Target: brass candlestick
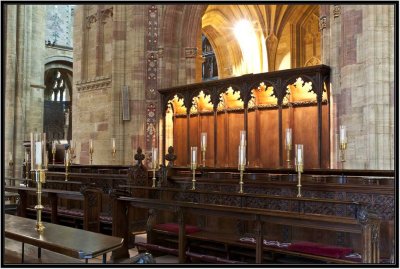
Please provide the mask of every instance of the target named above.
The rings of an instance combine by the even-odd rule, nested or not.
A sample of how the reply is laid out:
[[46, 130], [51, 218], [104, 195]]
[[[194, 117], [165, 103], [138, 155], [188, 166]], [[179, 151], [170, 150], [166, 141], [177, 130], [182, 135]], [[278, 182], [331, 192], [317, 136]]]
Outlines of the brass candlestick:
[[243, 193], [243, 174], [245, 167], [245, 165], [239, 165], [240, 176], [239, 187], [240, 187], [239, 189], [239, 193]]
[[54, 147], [52, 147], [52, 153], [53, 159], [52, 162], [54, 166], [55, 164], [55, 160], [56, 148]]
[[42, 184], [45, 183], [46, 178], [45, 177], [45, 169], [42, 168], [46, 166], [46, 133], [31, 133], [31, 168], [32, 168], [31, 172], [37, 184], [37, 205], [34, 207], [37, 211], [37, 217], [36, 230], [41, 233], [45, 228], [42, 222], [42, 214], [43, 206], [41, 201], [42, 189]]
[[301, 192], [301, 186], [302, 188], [301, 181], [301, 174], [303, 171], [303, 164], [296, 164], [296, 172], [298, 172], [298, 185], [297, 183], [298, 192], [297, 197], [302, 197]]
[[112, 152], [112, 160], [115, 161], [116, 153], [116, 148], [113, 148], [111, 154]]
[[340, 145], [340, 160], [342, 164], [341, 167], [342, 165], [342, 170], [344, 169], [345, 155], [345, 151], [347, 148], [347, 143], [345, 142], [341, 142]]
[[156, 187], [155, 183], [156, 185], [156, 176], [155, 178], [156, 173], [156, 169], [154, 168], [152, 169], [153, 173], [152, 184], [152, 188], [155, 188]]
[[291, 168], [290, 159], [291, 144], [287, 144], [286, 146], [287, 154], [287, 161], [286, 159], [287, 164], [287, 168]]
[[44, 208], [42, 204], [41, 204], [42, 184], [45, 183], [45, 171], [44, 169], [34, 170], [35, 178], [35, 179], [37, 183], [37, 205], [34, 207], [37, 211], [37, 217], [36, 230], [39, 232], [44, 232], [42, 231], [46, 228], [45, 227], [42, 222], [42, 211]]
[[202, 149], [202, 167], [205, 167], [206, 158], [205, 160], [206, 153], [206, 150], [204, 149]]
[[93, 155], [94, 149], [92, 147], [89, 149], [90, 157], [90, 163], [92, 166], [93, 159]]
[[302, 188], [301, 181], [301, 174], [303, 171], [304, 158], [303, 153], [303, 145], [301, 144], [296, 144], [295, 149], [296, 155], [295, 160], [296, 172], [298, 172], [298, 185], [297, 183], [298, 192], [297, 197], [302, 197], [301, 192], [301, 186]]
[[71, 160], [70, 155], [71, 157], [70, 149], [69, 149], [65, 151], [65, 159], [64, 163], [66, 172], [65, 175], [65, 181], [68, 181], [68, 178], [69, 174], [68, 173]]
[[190, 190], [195, 190], [195, 185], [196, 181], [195, 176], [195, 172], [197, 164], [195, 163], [191, 163], [191, 167], [193, 175], [192, 180], [192, 189]]

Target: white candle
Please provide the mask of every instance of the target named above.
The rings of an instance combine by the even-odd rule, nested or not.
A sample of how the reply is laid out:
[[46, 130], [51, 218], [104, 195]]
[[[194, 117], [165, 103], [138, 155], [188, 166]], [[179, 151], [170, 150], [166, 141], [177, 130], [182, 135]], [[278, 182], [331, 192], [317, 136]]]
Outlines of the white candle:
[[93, 141], [91, 138], [89, 141], [89, 147], [92, 151], [93, 147]]
[[12, 152], [9, 152], [9, 161], [12, 162], [13, 158]]
[[290, 146], [292, 143], [292, 130], [291, 128], [287, 128], [286, 131], [286, 146]]
[[152, 148], [152, 158], [153, 168], [156, 168], [158, 165], [158, 148]]
[[201, 132], [201, 148], [202, 150], [206, 150], [207, 146], [207, 133], [203, 132], [202, 134]]
[[301, 144], [297, 145], [296, 146], [296, 158], [297, 164], [303, 164], [303, 145]]
[[40, 142], [35, 142], [35, 163], [37, 166], [41, 166], [42, 162], [42, 143]]
[[346, 130], [346, 126], [342, 125], [340, 127], [340, 143], [347, 143], [347, 137]]
[[191, 157], [191, 162], [192, 164], [196, 164], [197, 162], [197, 147], [191, 147], [191, 154], [192, 152]]
[[52, 141], [52, 150], [55, 151], [56, 151], [56, 142], [54, 141]]
[[242, 130], [241, 132], [240, 130], [240, 144], [241, 146], [245, 146], [246, 144], [246, 131]]

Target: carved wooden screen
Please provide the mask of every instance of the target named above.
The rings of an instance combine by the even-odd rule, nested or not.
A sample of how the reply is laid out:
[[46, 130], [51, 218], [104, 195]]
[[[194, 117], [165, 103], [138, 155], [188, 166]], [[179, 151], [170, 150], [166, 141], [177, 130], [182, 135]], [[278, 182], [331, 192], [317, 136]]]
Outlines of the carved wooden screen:
[[[177, 159], [174, 163], [179, 166], [188, 166], [190, 161], [190, 147], [197, 146], [200, 150], [200, 132], [208, 132], [206, 158], [206, 166], [215, 167], [237, 167], [239, 136], [240, 130], [245, 130], [247, 134], [247, 167], [275, 168], [287, 166], [287, 155], [284, 144], [286, 128], [291, 128], [293, 132], [293, 139], [292, 148], [297, 144], [304, 144], [304, 168], [329, 168], [330, 149], [329, 94], [329, 83], [330, 70], [329, 66], [319, 65], [315, 66], [257, 74], [252, 74], [226, 79], [180, 86], [159, 90], [162, 98], [163, 122], [163, 151], [165, 156], [166, 145], [165, 124], [167, 105], [173, 106], [173, 145], [176, 149]], [[292, 168], [294, 161], [294, 152], [292, 149], [290, 157]], [[201, 150], [197, 159], [201, 160]]]

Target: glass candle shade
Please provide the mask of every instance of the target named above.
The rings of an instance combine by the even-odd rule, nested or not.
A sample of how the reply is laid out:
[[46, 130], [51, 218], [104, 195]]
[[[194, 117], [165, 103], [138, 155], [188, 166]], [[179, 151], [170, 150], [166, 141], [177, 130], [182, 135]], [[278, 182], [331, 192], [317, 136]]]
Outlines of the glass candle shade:
[[44, 133], [31, 133], [31, 171], [40, 170], [44, 168], [44, 164], [46, 147], [46, 134]]
[[291, 128], [287, 128], [286, 131], [285, 141], [285, 145], [286, 149], [290, 149], [292, 144], [292, 130]]
[[245, 166], [246, 162], [246, 148], [244, 146], [240, 145], [239, 147], [238, 154], [238, 162], [239, 166]]
[[303, 145], [301, 144], [296, 144], [295, 150], [296, 148], [295, 155], [296, 153], [295, 157], [296, 163], [294, 164], [299, 165], [303, 165], [304, 160], [303, 151]]
[[207, 133], [203, 132], [201, 134], [201, 150], [204, 151], [206, 150], [207, 146]]
[[339, 135], [340, 140], [340, 144], [342, 144], [347, 143], [347, 135], [346, 126], [342, 125], [340, 125], [340, 137]]
[[240, 146], [246, 146], [246, 131], [242, 130], [241, 132], [240, 130]]
[[191, 162], [192, 166], [197, 164], [197, 147], [191, 147]]
[[152, 163], [153, 169], [157, 169], [158, 165], [158, 148], [152, 148]]

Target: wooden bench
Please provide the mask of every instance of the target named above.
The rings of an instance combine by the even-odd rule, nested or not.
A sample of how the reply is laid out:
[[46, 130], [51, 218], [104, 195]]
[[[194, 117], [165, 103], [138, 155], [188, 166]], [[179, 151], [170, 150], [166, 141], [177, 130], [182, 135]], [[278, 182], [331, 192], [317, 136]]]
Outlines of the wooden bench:
[[[167, 211], [177, 215], [179, 225], [178, 240], [179, 260], [181, 264], [187, 260], [185, 255], [188, 236], [185, 232], [185, 214], [189, 213], [199, 215], [211, 215], [221, 217], [229, 217], [233, 219], [240, 219], [254, 222], [255, 228], [255, 257], [256, 263], [262, 263], [264, 253], [262, 226], [266, 223], [272, 223], [282, 225], [287, 225], [312, 229], [317, 229], [359, 234], [361, 237], [362, 253], [362, 263], [375, 263], [379, 262], [379, 237], [377, 237], [380, 221], [372, 214], [368, 215], [364, 209], [358, 211], [357, 218], [349, 217], [328, 216], [295, 212], [290, 212], [252, 208], [240, 208], [231, 206], [227, 206], [195, 203], [176, 201], [162, 201], [155, 199], [149, 199], [126, 197], [120, 197], [115, 199], [115, 203], [122, 208], [129, 206], [150, 209], [147, 228], [148, 236], [148, 243], [153, 244], [155, 235], [153, 229], [155, 218], [155, 211]], [[118, 227], [113, 228], [113, 235], [125, 237], [130, 233], [126, 226], [119, 225]], [[119, 223], [127, 223], [125, 211], [117, 210], [113, 212], [113, 220], [119, 220]], [[329, 262], [335, 262], [333, 259]]]
[[22, 242], [22, 264], [24, 261], [24, 243], [39, 247], [38, 248], [38, 258], [41, 258], [41, 248], [45, 249], [78, 259], [85, 259], [87, 264], [88, 259], [103, 255], [102, 263], [106, 263], [106, 254], [121, 247], [123, 244], [124, 239], [117, 237], [109, 236], [73, 228], [50, 223], [44, 223], [45, 228], [43, 232], [39, 232], [35, 230], [36, 225], [36, 221], [29, 219], [11, 215], [5, 213], [5, 220], [4, 233], [5, 237], [21, 242]]
[[[82, 220], [84, 229], [96, 232], [100, 231], [100, 190], [89, 187], [82, 190], [82, 192], [71, 191], [52, 189], [42, 189], [42, 196], [48, 198], [50, 206], [43, 212], [50, 214], [52, 224], [53, 223], [59, 223], [59, 217], [64, 215], [75, 220]], [[17, 212], [20, 217], [28, 217], [28, 211], [32, 211], [32, 207], [28, 203], [28, 194], [36, 196], [36, 188], [13, 186], [8, 186], [4, 188], [10, 192], [18, 192], [20, 197], [20, 201]], [[71, 209], [68, 213], [67, 209], [59, 213], [59, 207], [58, 205], [59, 199], [69, 199], [82, 201], [83, 211], [82, 215], [78, 209], [73, 215]]]

